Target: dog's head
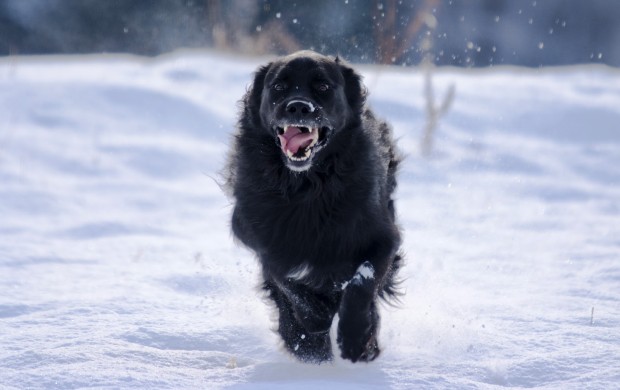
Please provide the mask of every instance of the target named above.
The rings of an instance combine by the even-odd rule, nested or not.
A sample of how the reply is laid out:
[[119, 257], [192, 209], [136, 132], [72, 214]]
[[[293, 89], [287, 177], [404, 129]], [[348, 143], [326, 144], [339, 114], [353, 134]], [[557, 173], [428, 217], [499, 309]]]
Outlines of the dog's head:
[[245, 99], [245, 104], [253, 123], [260, 122], [261, 131], [267, 131], [281, 151], [283, 161], [288, 168], [294, 171], [301, 172], [309, 169], [313, 162], [334, 136], [345, 129], [359, 123], [365, 95], [360, 82], [360, 77], [349, 67], [338, 59], [334, 59], [309, 51], [301, 51], [279, 59], [261, 68], [256, 72], [254, 82]]

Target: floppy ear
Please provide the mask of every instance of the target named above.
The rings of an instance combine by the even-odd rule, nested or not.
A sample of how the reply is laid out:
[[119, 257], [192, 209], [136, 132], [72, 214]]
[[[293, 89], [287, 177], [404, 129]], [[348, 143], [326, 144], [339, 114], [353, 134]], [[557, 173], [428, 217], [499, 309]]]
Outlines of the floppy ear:
[[263, 91], [265, 77], [270, 68], [272, 63], [266, 65], [259, 68], [255, 73], [253, 82], [249, 87], [244, 96], [243, 101], [243, 106], [244, 114], [250, 119], [250, 123], [260, 123], [260, 111], [262, 91]]
[[348, 103], [355, 115], [360, 114], [365, 103], [367, 92], [361, 81], [361, 76], [355, 72], [352, 68], [338, 57], [336, 57], [335, 61], [339, 66], [345, 82], [344, 90]]

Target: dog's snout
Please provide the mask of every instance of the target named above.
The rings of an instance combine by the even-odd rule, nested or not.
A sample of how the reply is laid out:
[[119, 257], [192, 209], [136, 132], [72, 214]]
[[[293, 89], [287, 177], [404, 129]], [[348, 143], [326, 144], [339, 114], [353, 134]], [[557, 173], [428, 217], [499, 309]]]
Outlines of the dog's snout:
[[304, 100], [297, 99], [293, 99], [287, 103], [286, 108], [286, 113], [293, 114], [297, 116], [302, 116], [302, 117], [314, 112], [316, 108], [311, 102]]

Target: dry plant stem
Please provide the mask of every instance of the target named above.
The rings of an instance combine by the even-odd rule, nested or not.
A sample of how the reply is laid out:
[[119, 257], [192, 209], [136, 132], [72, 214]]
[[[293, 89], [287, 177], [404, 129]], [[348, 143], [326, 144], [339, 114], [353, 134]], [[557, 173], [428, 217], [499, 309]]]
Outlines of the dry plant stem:
[[449, 109], [454, 99], [455, 91], [455, 85], [451, 83], [440, 105], [436, 107], [434, 92], [432, 82], [432, 76], [434, 68], [430, 55], [427, 54], [422, 65], [424, 72], [424, 90], [426, 105], [426, 121], [424, 133], [421, 144], [421, 150], [423, 155], [427, 156], [431, 153], [433, 145], [434, 134], [436, 130], [440, 117], [444, 115]]

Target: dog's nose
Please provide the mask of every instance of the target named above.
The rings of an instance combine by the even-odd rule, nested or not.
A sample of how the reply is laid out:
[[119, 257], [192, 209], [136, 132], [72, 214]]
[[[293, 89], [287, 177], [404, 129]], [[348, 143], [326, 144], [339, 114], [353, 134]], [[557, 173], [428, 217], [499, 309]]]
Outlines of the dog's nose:
[[306, 115], [314, 112], [316, 108], [311, 102], [304, 100], [297, 99], [293, 99], [287, 103], [286, 107], [286, 111], [290, 114], [305, 116]]

